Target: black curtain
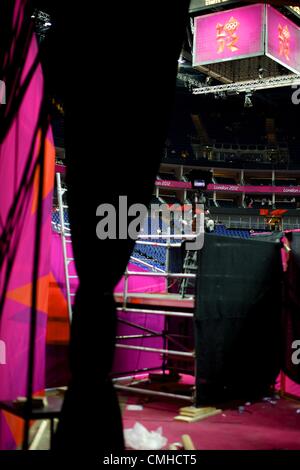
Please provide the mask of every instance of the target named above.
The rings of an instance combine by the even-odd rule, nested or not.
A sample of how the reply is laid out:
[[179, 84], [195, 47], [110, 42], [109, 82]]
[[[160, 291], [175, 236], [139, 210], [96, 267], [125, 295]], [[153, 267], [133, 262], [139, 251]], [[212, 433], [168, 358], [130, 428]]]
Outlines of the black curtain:
[[148, 204], [158, 169], [172, 109], [178, 60], [183, 39], [189, 1], [185, 0], [155, 0], [150, 2], [101, 2], [97, 8], [92, 1], [71, 5], [62, 12], [62, 6], [56, 2], [50, 4], [54, 27], [49, 39], [48, 54], [45, 61], [45, 73], [49, 79], [49, 89], [60, 90], [65, 104], [66, 152], [67, 156], [70, 215], [74, 250], [80, 285], [73, 316], [71, 347], [71, 381], [66, 397], [56, 437], [56, 449], [67, 450], [109, 451], [123, 448], [123, 441], [121, 419], [116, 397], [109, 376], [113, 358], [116, 321], [113, 289], [125, 270], [133, 245], [131, 240], [99, 240], [96, 236], [96, 208], [103, 203], [111, 204], [118, 209], [119, 195], [127, 196], [129, 205], [136, 203]]
[[284, 275], [284, 291], [283, 314], [283, 328], [282, 326], [283, 339], [282, 369], [287, 376], [296, 382], [300, 384], [300, 365], [292, 362], [292, 355], [296, 350], [292, 348], [293, 342], [300, 339], [300, 294], [299, 290], [300, 278], [300, 234], [296, 232], [289, 235], [291, 240], [291, 246], [292, 250], [289, 254], [289, 257], [287, 270]]
[[198, 298], [195, 319], [197, 382], [197, 405], [220, 402], [228, 399], [257, 397], [262, 394], [267, 393], [280, 370], [280, 362], [281, 340], [280, 331], [282, 296], [282, 272], [280, 252], [280, 243], [267, 242], [255, 240], [246, 240], [230, 237], [223, 237], [207, 234], [200, 258], [198, 276]]

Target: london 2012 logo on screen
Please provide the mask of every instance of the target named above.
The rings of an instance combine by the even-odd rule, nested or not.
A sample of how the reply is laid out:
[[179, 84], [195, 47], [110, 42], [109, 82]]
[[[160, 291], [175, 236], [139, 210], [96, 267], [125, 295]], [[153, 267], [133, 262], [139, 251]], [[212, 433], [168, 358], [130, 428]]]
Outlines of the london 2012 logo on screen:
[[223, 53], [227, 47], [231, 52], [237, 52], [238, 48], [237, 44], [239, 40], [239, 37], [237, 33], [240, 25], [240, 23], [237, 19], [232, 16], [225, 24], [217, 23], [216, 28], [217, 52], [219, 54]]
[[291, 35], [288, 26], [289, 25], [283, 26], [280, 23], [278, 26], [278, 32], [279, 50], [279, 54], [280, 56], [284, 56], [287, 61], [291, 60], [290, 59], [290, 41]]

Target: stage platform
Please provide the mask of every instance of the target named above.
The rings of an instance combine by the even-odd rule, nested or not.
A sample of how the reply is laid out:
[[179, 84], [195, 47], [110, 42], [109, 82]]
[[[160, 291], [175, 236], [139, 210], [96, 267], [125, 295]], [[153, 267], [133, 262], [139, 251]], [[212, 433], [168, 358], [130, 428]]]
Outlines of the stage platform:
[[115, 293], [114, 298], [118, 305], [124, 305], [125, 301], [127, 306], [132, 305], [147, 306], [151, 306], [168, 307], [175, 308], [194, 309], [195, 303], [195, 299], [193, 295], [183, 297], [179, 294], [163, 293], [128, 293], [125, 299], [124, 293]]

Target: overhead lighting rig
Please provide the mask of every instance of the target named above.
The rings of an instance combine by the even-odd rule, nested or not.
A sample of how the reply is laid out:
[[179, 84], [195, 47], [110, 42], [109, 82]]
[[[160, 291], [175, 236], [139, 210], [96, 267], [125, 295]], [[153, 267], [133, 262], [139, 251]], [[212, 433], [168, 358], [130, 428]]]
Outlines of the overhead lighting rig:
[[177, 79], [182, 81], [189, 89], [194, 90], [195, 88], [199, 89], [199, 87], [204, 86], [202, 82], [195, 78], [194, 77], [193, 75], [179, 72], [177, 75]]
[[253, 96], [252, 92], [248, 92], [245, 94], [244, 107], [247, 108], [253, 107], [252, 96]]
[[228, 93], [232, 92], [239, 93], [246, 92], [250, 93], [256, 90], [270, 89], [273, 88], [286, 87], [288, 86], [293, 87], [300, 86], [300, 75], [296, 74], [291, 74], [270, 78], [265, 78], [253, 80], [237, 82], [227, 84], [212, 86], [204, 86], [203, 84], [199, 87], [193, 89], [193, 94], [197, 95], [206, 94], [215, 94], [223, 92]]
[[32, 15], [31, 16], [32, 20], [34, 21], [36, 34], [40, 42], [45, 39], [45, 37], [52, 25], [51, 18], [49, 14], [43, 11], [35, 9]]

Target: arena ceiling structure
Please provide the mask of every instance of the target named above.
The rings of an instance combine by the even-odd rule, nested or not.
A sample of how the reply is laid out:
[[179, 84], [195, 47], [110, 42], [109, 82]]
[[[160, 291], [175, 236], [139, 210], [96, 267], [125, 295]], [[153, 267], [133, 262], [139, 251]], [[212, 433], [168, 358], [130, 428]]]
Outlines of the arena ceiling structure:
[[[300, 85], [300, 81], [299, 76], [290, 72], [275, 61], [271, 60], [267, 57], [258, 56], [238, 61], [228, 61], [225, 63], [214, 63], [209, 66], [205, 65], [199, 65], [195, 66], [193, 59], [193, 53], [195, 29], [195, 18], [204, 15], [228, 10], [253, 4], [263, 4], [276, 6], [276, 10], [282, 13], [285, 17], [289, 19], [296, 25], [300, 26], [300, 2], [287, 0], [279, 1], [275, 0], [265, 1], [253, 0], [249, 1], [233, 0], [191, 0], [190, 7], [190, 22], [187, 27], [186, 36], [181, 57], [179, 63], [178, 85], [187, 88], [195, 94], [220, 93], [260, 90], [264, 89]], [[235, 82], [245, 82], [240, 86]]]
[[[181, 94], [188, 103], [192, 102], [199, 103], [199, 99], [205, 95], [209, 95], [212, 99], [219, 98], [227, 101], [240, 99], [242, 103], [250, 97], [251, 105], [257, 101], [268, 103], [278, 109], [277, 102], [290, 104], [292, 92], [292, 88], [300, 86], [300, 75], [293, 74], [274, 62], [268, 61], [266, 66], [261, 66], [260, 59], [255, 58], [244, 61], [232, 61], [227, 67], [233, 67], [235, 79], [220, 77], [220, 64], [214, 64], [210, 67], [205, 66], [196, 68], [193, 63], [194, 22], [196, 17], [209, 14], [259, 3], [271, 5], [300, 27], [300, 0], [271, 0], [267, 1], [253, 0], [191, 0], [189, 9], [190, 15], [187, 27], [181, 55], [178, 62], [177, 89], [177, 94]], [[33, 14], [37, 33], [41, 41], [52, 34], [54, 41], [55, 47], [50, 47], [51, 58], [49, 67], [50, 73], [55, 69], [57, 43], [56, 45], [55, 40], [56, 17], [60, 15], [63, 7], [57, 0], [35, 0]], [[60, 89], [59, 76], [54, 76], [53, 83], [53, 94], [59, 103], [63, 105], [63, 97]], [[292, 110], [292, 114], [296, 112], [295, 105]], [[160, 73], [153, 69], [151, 73]], [[269, 66], [269, 72], [265, 72]]]
[[[194, 21], [195, 17], [242, 6], [260, 3], [264, 4], [273, 5], [287, 17], [300, 26], [300, 0], [191, 0], [189, 9], [190, 17], [190, 21], [186, 29], [186, 33], [181, 56], [179, 61], [178, 82], [178, 87], [185, 88], [198, 94], [201, 93], [205, 94], [209, 92], [228, 91], [227, 87], [214, 90], [206, 86], [207, 84], [214, 85], [229, 84], [235, 81], [248, 81], [259, 77], [255, 77], [256, 72], [260, 68], [257, 60], [253, 59], [252, 71], [249, 72], [249, 60], [246, 67], [241, 66], [237, 72], [236, 67], [231, 75], [239, 78], [237, 80], [224, 77], [220, 72], [220, 65], [216, 64], [208, 69], [205, 67], [198, 67], [196, 71], [193, 65], [193, 47]], [[36, 31], [40, 41], [44, 40], [46, 36], [52, 29], [56, 22], [56, 16], [61, 15], [61, 11], [65, 8], [61, 3], [55, 0], [33, 0], [33, 17], [36, 27]], [[270, 70], [267, 75], [273, 77], [282, 74], [279, 66], [275, 66], [274, 63], [268, 62], [267, 66], [262, 67]], [[281, 86], [280, 80], [272, 80], [264, 84], [257, 84], [257, 89], [270, 88]], [[287, 79], [283, 79], [282, 86], [295, 85], [294, 79], [289, 83]], [[250, 84], [246, 88], [246, 92], [250, 87], [256, 89], [255, 84]], [[141, 6], [145, 3], [146, 8], [146, 2], [141, 2]], [[232, 85], [228, 90], [231, 91]]]
[[226, 8], [235, 4], [265, 3], [274, 5], [290, 9], [290, 6], [295, 7], [299, 6], [299, 0], [243, 0], [190, 0], [190, 13], [194, 13], [199, 11], [203, 9], [207, 10], [210, 9], [214, 10], [216, 8]]
[[216, 113], [220, 113], [224, 116], [235, 114], [234, 123], [242, 120], [242, 116], [252, 116], [258, 115], [273, 119], [277, 122], [284, 122], [290, 133], [297, 139], [297, 129], [295, 125], [299, 118], [299, 108], [292, 99], [300, 85], [300, 76], [272, 61], [267, 62], [270, 68], [269, 75], [265, 73], [265, 67], [261, 66], [260, 58], [255, 57], [250, 60], [226, 62], [235, 72], [235, 76], [232, 80], [219, 77], [215, 72], [219, 65], [215, 63], [211, 66], [195, 67], [193, 63], [193, 50], [195, 18], [227, 11], [232, 9], [260, 3], [275, 7], [277, 11], [298, 26], [300, 26], [300, 1], [279, 1], [261, 2], [257, 1], [223, 0], [191, 0], [190, 7], [190, 20], [187, 28], [185, 40], [178, 66], [177, 87], [177, 118], [180, 126], [174, 124], [175, 134], [180, 130], [182, 123], [179, 115], [201, 115], [209, 110]]

